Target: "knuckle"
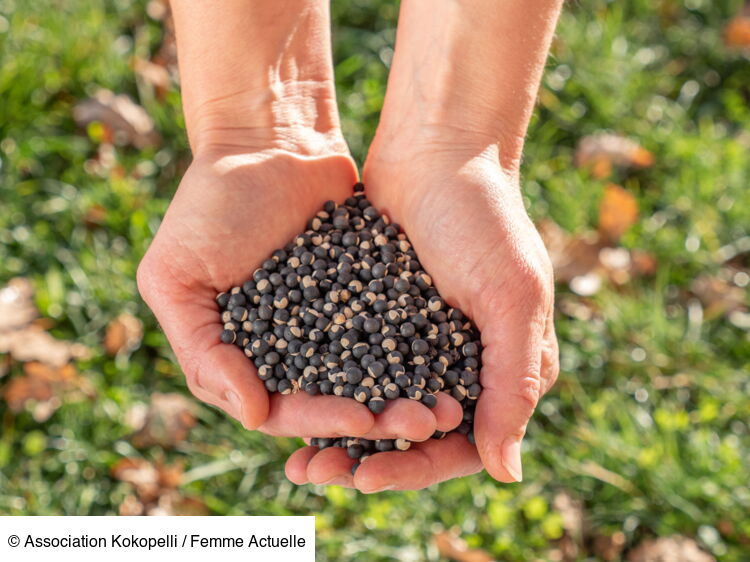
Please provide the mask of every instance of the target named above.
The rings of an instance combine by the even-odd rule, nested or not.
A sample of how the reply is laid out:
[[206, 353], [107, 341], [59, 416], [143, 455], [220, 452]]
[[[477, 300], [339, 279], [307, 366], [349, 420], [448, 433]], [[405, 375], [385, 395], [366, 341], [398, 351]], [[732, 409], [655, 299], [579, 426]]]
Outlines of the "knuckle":
[[530, 412], [535, 409], [541, 396], [541, 377], [537, 374], [529, 374], [524, 376], [519, 380], [513, 395], [522, 402], [524, 403]]

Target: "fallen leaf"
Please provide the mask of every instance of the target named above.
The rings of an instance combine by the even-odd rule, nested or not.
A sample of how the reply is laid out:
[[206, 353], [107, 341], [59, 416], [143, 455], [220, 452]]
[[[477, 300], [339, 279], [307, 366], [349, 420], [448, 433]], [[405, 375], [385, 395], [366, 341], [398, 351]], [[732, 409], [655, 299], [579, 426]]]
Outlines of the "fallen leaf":
[[83, 345], [56, 339], [45, 330], [35, 325], [31, 325], [23, 329], [11, 332], [0, 332], [0, 353], [9, 353], [14, 360], [22, 362], [33, 361], [39, 361], [55, 367], [61, 367], [74, 359], [82, 359], [89, 356], [89, 350]]
[[739, 15], [729, 20], [724, 29], [724, 41], [726, 46], [734, 48], [746, 48], [750, 47], [750, 17]]
[[493, 558], [486, 551], [479, 549], [470, 549], [465, 541], [459, 537], [456, 533], [446, 531], [433, 534], [433, 539], [441, 555], [459, 562], [492, 562]]
[[582, 296], [590, 296], [598, 292], [602, 285], [604, 278], [617, 285], [625, 284], [633, 278], [651, 275], [656, 272], [657, 261], [651, 254], [638, 250], [631, 251], [620, 247], [611, 247], [612, 242], [602, 234], [591, 231], [576, 235], [569, 234], [553, 221], [547, 218], [539, 223], [538, 230], [545, 244], [553, 266], [556, 282], [567, 283], [573, 292]]
[[705, 275], [695, 279], [691, 285], [692, 292], [698, 297], [705, 307], [704, 315], [708, 318], [714, 318], [721, 315], [728, 315], [737, 311], [742, 312], [747, 309], [746, 303], [747, 295], [746, 290], [733, 284], [730, 281], [717, 277]]
[[674, 535], [672, 536], [645, 540], [627, 554], [628, 562], [715, 562], [715, 558], [701, 549], [693, 539], [684, 536]]
[[599, 209], [599, 231], [603, 239], [607, 240], [610, 244], [617, 242], [624, 233], [638, 220], [638, 202], [630, 192], [615, 184], [609, 184], [605, 188]]
[[591, 232], [578, 236], [573, 236], [566, 232], [552, 220], [546, 219], [538, 224], [538, 229], [550, 256], [557, 281], [567, 283], [576, 277], [586, 275], [599, 265], [599, 252], [602, 247], [598, 233]]
[[111, 474], [116, 479], [131, 484], [135, 489], [135, 493], [126, 496], [119, 508], [120, 515], [206, 515], [210, 512], [204, 502], [197, 498], [186, 497], [178, 489], [182, 483], [183, 475], [183, 469], [180, 463], [167, 465], [161, 462], [154, 463], [142, 458], [122, 458], [111, 468]]
[[143, 148], [156, 145], [160, 138], [154, 127], [153, 121], [146, 111], [125, 94], [116, 94], [106, 89], [99, 89], [93, 97], [80, 102], [74, 107], [73, 116], [77, 124], [81, 127], [85, 127], [92, 123], [101, 123], [112, 137], [113, 141], [118, 144], [131, 144], [137, 148]]
[[122, 353], [130, 353], [139, 347], [143, 336], [143, 324], [139, 319], [128, 313], [123, 313], [108, 324], [105, 335], [104, 342], [104, 347], [107, 353], [111, 355], [116, 355]]
[[610, 176], [614, 167], [627, 168], [643, 168], [650, 167], [654, 161], [653, 155], [634, 141], [625, 137], [609, 133], [599, 133], [581, 138], [577, 147], [574, 160], [577, 167], [590, 169], [593, 176], [597, 178], [605, 178]]
[[62, 403], [62, 399], [81, 399], [93, 396], [94, 392], [90, 384], [80, 375], [71, 363], [58, 368], [39, 362], [26, 362], [24, 366], [24, 375], [12, 378], [5, 387], [3, 396], [12, 412], [20, 412], [29, 405], [33, 404], [32, 415], [36, 421], [41, 422], [49, 418]]
[[[156, 393], [151, 396], [151, 401], [136, 431], [131, 440], [136, 447], [143, 448], [155, 445], [159, 445], [165, 448], [173, 447], [186, 439], [189, 431], [196, 424], [194, 403], [182, 395], [175, 393]], [[129, 412], [128, 416], [132, 419], [136, 417]], [[137, 404], [136, 408], [141, 408]]]
[[151, 61], [140, 58], [135, 58], [133, 62], [133, 68], [136, 74], [146, 83], [153, 87], [156, 91], [159, 98], [162, 98], [171, 87], [171, 79], [170, 74], [166, 67]]
[[626, 536], [620, 531], [619, 531], [610, 536], [606, 535], [600, 535], [595, 538], [593, 544], [593, 553], [607, 562], [613, 562], [621, 559], [621, 554], [624, 549], [626, 542]]
[[161, 495], [156, 504], [148, 509], [146, 514], [150, 516], [194, 516], [209, 515], [209, 510], [205, 503], [197, 498], [183, 496], [176, 491], [172, 491]]

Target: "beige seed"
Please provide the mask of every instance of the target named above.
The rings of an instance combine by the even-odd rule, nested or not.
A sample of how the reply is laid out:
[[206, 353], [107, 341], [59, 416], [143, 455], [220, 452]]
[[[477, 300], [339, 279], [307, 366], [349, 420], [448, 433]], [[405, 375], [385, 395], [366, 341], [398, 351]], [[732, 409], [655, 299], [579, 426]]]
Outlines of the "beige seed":
[[405, 439], [400, 438], [395, 440], [395, 445], [396, 449], [403, 451], [404, 451], [408, 450], [411, 446], [411, 442]]

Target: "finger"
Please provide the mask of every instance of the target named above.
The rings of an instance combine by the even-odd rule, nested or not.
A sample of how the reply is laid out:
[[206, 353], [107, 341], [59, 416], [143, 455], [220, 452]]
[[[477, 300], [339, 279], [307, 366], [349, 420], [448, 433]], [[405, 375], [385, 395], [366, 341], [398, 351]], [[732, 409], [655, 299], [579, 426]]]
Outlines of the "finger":
[[485, 344], [482, 356], [481, 384], [483, 388], [478, 400], [474, 424], [474, 429], [477, 447], [485, 467], [493, 478], [503, 482], [514, 482], [522, 480], [521, 444], [528, 422], [540, 397], [542, 383], [540, 374], [542, 337], [546, 321], [542, 310], [526, 316], [522, 321], [516, 321], [506, 316], [501, 319], [502, 324], [483, 332], [492, 336]]
[[274, 394], [270, 396], [270, 411], [267, 419], [258, 429], [271, 435], [293, 437], [325, 437], [360, 436], [372, 430], [376, 419], [366, 406], [350, 398], [326, 395], [312, 396], [303, 392], [286, 395]]
[[388, 490], [411, 490], [420, 489], [446, 480], [479, 472], [482, 468], [481, 460], [475, 447], [468, 442], [465, 436], [453, 432], [441, 440], [431, 439], [422, 443], [413, 444], [408, 451], [394, 451], [374, 454], [369, 457], [358, 467], [354, 476], [354, 485], [365, 494]]
[[[422, 441], [432, 436], [436, 429], [437, 425], [436, 417], [430, 409], [417, 401], [404, 398], [398, 398], [394, 400], [388, 400], [383, 412], [376, 416], [375, 424], [367, 433], [361, 436], [370, 439], [386, 439], [403, 438], [416, 441]], [[347, 436], [355, 436], [348, 433]]]
[[257, 376], [255, 368], [239, 348], [222, 344], [219, 338], [222, 329], [218, 321], [217, 308], [210, 288], [205, 288], [164, 283], [171, 277], [163, 264], [147, 267], [148, 274], [139, 275], [139, 288], [142, 295], [154, 312], [166, 335], [185, 374], [188, 387], [196, 397], [220, 408], [237, 419], [248, 429], [255, 429], [267, 418], [269, 406], [267, 390]]
[[340, 485], [349, 487], [353, 487], [353, 478], [351, 473], [351, 469], [355, 461], [348, 456], [346, 449], [338, 447], [329, 447], [321, 451], [312, 457], [307, 466], [307, 477], [310, 482], [321, 485]]
[[288, 479], [295, 484], [300, 485], [305, 484], [309, 482], [307, 475], [307, 467], [311, 459], [318, 453], [319, 449], [316, 447], [307, 446], [299, 449], [292, 453], [285, 463], [285, 474]]
[[432, 411], [436, 418], [437, 422], [436, 426], [437, 430], [445, 432], [453, 430], [462, 422], [463, 414], [463, 409], [460, 403], [447, 393], [443, 392], [436, 393], [437, 403]]
[[558, 377], [560, 368], [559, 365], [559, 346], [554, 325], [554, 316], [552, 312], [548, 315], [542, 347], [541, 368], [541, 375], [543, 383], [542, 394], [546, 394], [554, 385]]

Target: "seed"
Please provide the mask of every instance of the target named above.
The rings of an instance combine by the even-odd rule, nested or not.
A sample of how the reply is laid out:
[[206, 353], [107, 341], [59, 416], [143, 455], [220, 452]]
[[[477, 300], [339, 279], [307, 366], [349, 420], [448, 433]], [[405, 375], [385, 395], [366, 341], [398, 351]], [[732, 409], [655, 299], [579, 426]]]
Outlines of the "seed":
[[385, 408], [385, 400], [381, 397], [372, 397], [368, 402], [368, 406], [371, 411], [376, 414], [379, 414], [383, 412]]
[[364, 331], [370, 334], [377, 333], [380, 329], [380, 322], [374, 318], [366, 318], [363, 324]]
[[402, 336], [409, 338], [413, 337], [416, 333], [416, 329], [414, 325], [410, 322], [405, 322], [400, 325], [399, 330]]
[[235, 342], [236, 338], [236, 332], [231, 330], [226, 329], [222, 331], [220, 337], [221, 341], [226, 344], [231, 344]]
[[408, 398], [415, 400], [421, 400], [424, 394], [421, 388], [415, 386], [411, 386], [407, 388], [407, 394]]
[[411, 442], [405, 439], [400, 438], [395, 440], [394, 444], [395, 448], [399, 450], [404, 451], [408, 450], [411, 446]]
[[355, 444], [347, 447], [347, 454], [349, 458], [356, 459], [360, 458], [364, 452], [364, 448], [360, 444]]
[[431, 394], [424, 394], [421, 399], [422, 403], [429, 408], [434, 408], [437, 404], [437, 398], [435, 395]]
[[400, 395], [400, 390], [399, 386], [394, 383], [387, 383], [384, 388], [384, 394], [386, 399], [397, 399]]
[[[224, 328], [220, 341], [237, 345], [253, 362], [268, 391], [289, 394], [303, 390], [310, 395], [324, 394], [355, 398], [376, 413], [384, 411], [385, 401], [407, 396], [432, 408], [437, 402], [436, 391], [445, 390], [462, 403], [464, 431], [468, 436], [473, 424], [474, 408], [481, 389], [478, 379], [481, 349], [479, 333], [460, 310], [447, 307], [421, 265], [406, 235], [359, 193], [339, 206], [330, 201], [308, 221], [306, 231], [296, 236], [290, 244], [273, 252], [247, 281], [215, 296]], [[313, 444], [348, 448], [356, 445], [360, 463], [371, 454], [394, 448], [394, 440], [317, 439]], [[401, 447], [407, 448], [411, 443], [401, 439]]]
[[359, 402], [364, 403], [371, 399], [371, 393], [369, 388], [365, 386], [358, 386], [354, 392], [354, 398]]

